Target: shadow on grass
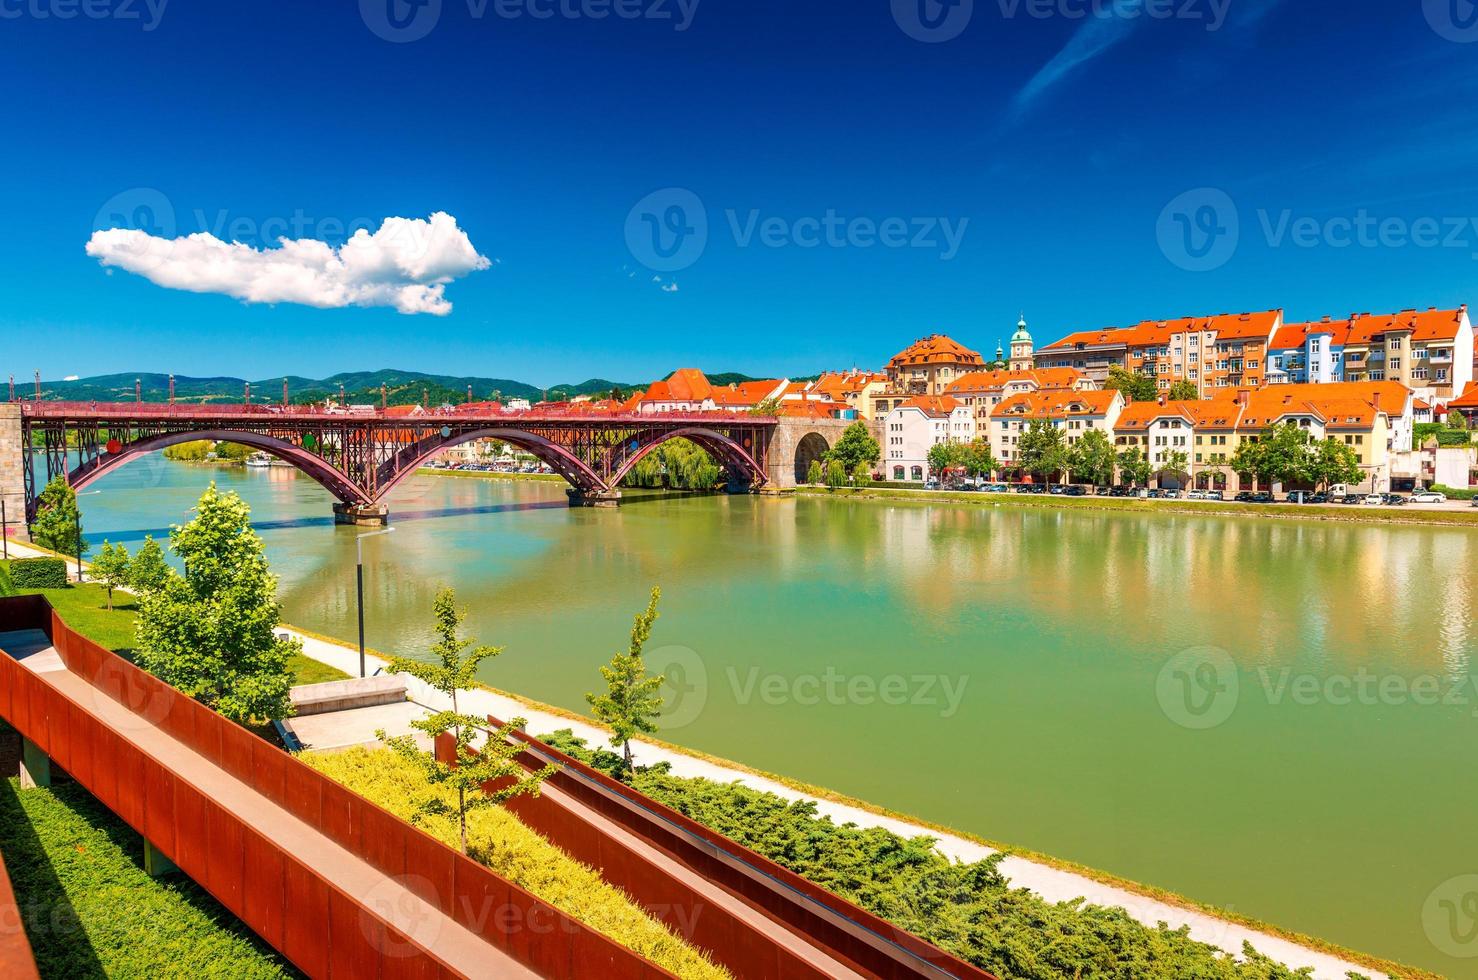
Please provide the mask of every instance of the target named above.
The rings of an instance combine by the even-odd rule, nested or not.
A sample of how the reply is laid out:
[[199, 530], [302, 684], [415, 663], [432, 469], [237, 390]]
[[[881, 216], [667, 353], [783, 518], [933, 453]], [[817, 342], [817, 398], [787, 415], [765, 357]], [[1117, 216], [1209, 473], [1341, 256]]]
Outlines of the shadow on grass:
[[92, 978], [106, 975], [73, 904], [18, 796], [17, 784], [8, 778], [0, 780], [0, 845], [16, 898], [20, 917], [32, 947], [42, 977]]

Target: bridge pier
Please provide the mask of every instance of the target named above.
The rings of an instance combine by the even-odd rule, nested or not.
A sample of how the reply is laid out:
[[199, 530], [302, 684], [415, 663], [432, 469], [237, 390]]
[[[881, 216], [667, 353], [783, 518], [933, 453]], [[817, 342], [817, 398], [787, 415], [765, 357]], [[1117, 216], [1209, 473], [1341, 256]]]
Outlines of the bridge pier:
[[579, 488], [571, 487], [566, 490], [570, 507], [600, 507], [613, 508], [618, 506], [622, 495], [619, 490], [600, 491], [596, 490], [583, 490]]
[[28, 541], [27, 504], [25, 481], [25, 443], [21, 421], [21, 407], [19, 403], [2, 403], [0, 407], [0, 498], [4, 504], [5, 526], [0, 533], [9, 533], [14, 540]]
[[344, 525], [367, 526], [382, 526], [388, 524], [388, 506], [384, 504], [341, 503], [334, 504], [335, 523]]

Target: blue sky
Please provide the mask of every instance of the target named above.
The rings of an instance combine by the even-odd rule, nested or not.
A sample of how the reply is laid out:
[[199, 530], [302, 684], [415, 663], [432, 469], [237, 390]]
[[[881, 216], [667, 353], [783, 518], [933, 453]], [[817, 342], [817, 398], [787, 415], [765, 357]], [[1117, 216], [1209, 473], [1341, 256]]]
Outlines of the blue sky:
[[[263, 377], [385, 367], [515, 378], [542, 384], [588, 379], [643, 380], [681, 365], [771, 375], [879, 363], [916, 336], [939, 330], [990, 350], [1025, 310], [1039, 343], [1081, 329], [1159, 317], [1285, 307], [1292, 318], [1468, 302], [1478, 281], [1478, 128], [1473, 125], [1477, 31], [1462, 0], [1386, 4], [1301, 0], [1105, 0], [1058, 0], [732, 0], [460, 0], [221, 4], [184, 0], [95, 0], [94, 15], [63, 18], [69, 0], [0, 0], [0, 37], [9, 233], [0, 239], [1, 372], [55, 378], [126, 370]], [[344, 244], [343, 227], [446, 213], [486, 268], [452, 262], [438, 284], [450, 311], [405, 314], [377, 299], [384, 289], [335, 291], [348, 305], [242, 301], [230, 288], [194, 293], [152, 281], [193, 276], [210, 257], [174, 249], [152, 277], [86, 252], [94, 231], [135, 225], [163, 239], [200, 232], [256, 250], [275, 248], [278, 235]], [[618, 7], [643, 17], [592, 16]]]

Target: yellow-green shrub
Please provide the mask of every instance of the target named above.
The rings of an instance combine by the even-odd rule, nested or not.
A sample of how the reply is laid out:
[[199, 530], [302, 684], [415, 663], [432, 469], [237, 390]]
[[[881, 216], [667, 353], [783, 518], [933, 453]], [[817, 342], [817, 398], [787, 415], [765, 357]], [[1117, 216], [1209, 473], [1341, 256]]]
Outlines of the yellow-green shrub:
[[[577, 920], [681, 977], [719, 980], [730, 975], [645, 912], [617, 888], [605, 882], [595, 870], [576, 861], [500, 807], [478, 810], [469, 816], [469, 848], [470, 856]], [[437, 792], [409, 762], [384, 749], [357, 748], [328, 754], [304, 753], [301, 761], [408, 821], [417, 808], [410, 802]], [[450, 818], [431, 817], [417, 824], [433, 836], [455, 847], [459, 832]]]

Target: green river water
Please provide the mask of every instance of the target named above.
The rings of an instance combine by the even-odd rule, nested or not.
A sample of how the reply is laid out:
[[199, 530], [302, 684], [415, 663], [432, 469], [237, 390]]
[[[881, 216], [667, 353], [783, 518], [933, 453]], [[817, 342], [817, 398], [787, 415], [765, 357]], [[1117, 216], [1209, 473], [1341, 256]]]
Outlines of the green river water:
[[[993, 839], [1054, 855], [1369, 952], [1457, 975], [1474, 975], [1478, 947], [1448, 914], [1478, 878], [1478, 799], [1472, 755], [1477, 733], [1478, 531], [1286, 521], [740, 497], [636, 500], [617, 510], [569, 510], [561, 484], [418, 476], [389, 500], [396, 533], [365, 542], [369, 645], [411, 653], [428, 647], [431, 597], [447, 583], [471, 609], [469, 630], [507, 650], [485, 670], [488, 684], [577, 711], [601, 680], [597, 668], [620, 648], [653, 583], [665, 593], [648, 658], [674, 680], [663, 738]], [[105, 479], [83, 502], [89, 539], [137, 543], [181, 520], [211, 478], [246, 497], [279, 574], [286, 621], [349, 640], [354, 637], [354, 529], [333, 527], [327, 493], [290, 469], [205, 469], [150, 458]]]

